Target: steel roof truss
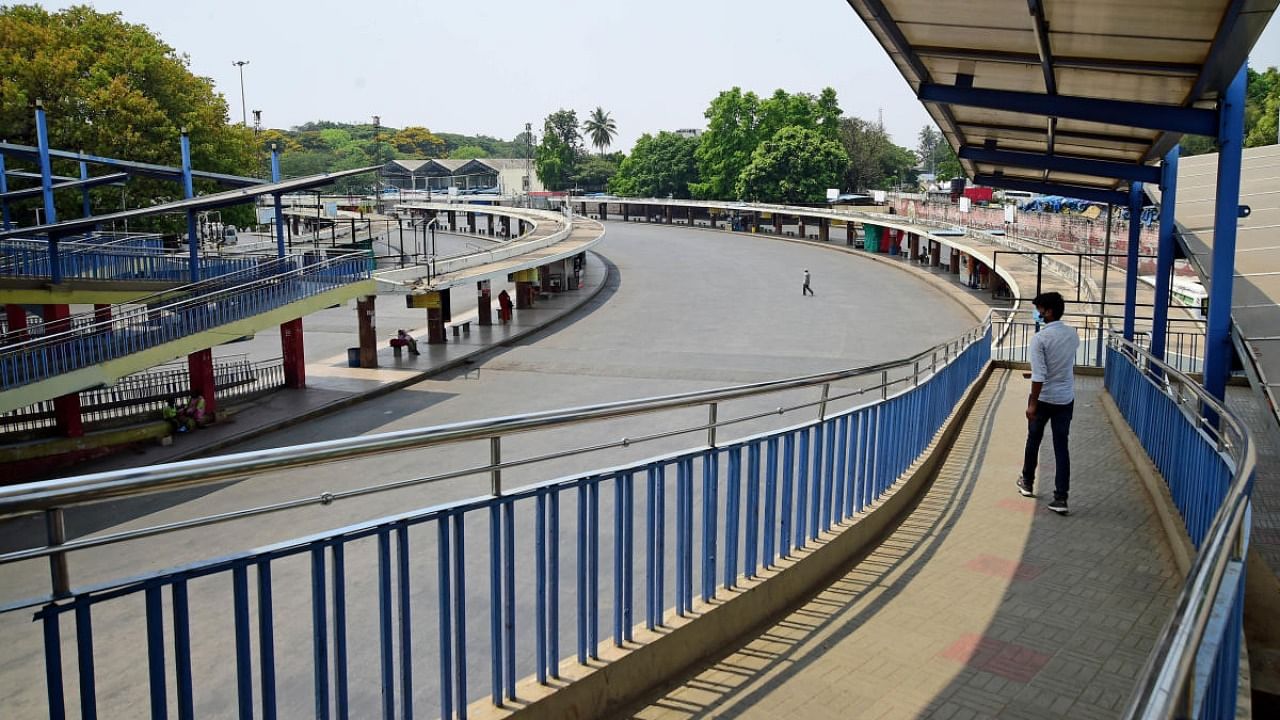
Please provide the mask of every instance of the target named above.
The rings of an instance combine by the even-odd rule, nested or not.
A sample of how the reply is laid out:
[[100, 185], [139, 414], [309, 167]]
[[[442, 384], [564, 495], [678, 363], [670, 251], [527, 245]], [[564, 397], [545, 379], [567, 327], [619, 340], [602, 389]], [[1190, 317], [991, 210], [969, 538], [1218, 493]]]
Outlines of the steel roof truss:
[[1064, 118], [1122, 126], [1204, 135], [1217, 135], [1218, 115], [1213, 110], [1073, 96], [1050, 96], [1042, 94], [925, 83], [920, 86], [919, 99], [923, 102], [950, 104], [1051, 117]]
[[1159, 167], [1111, 161], [1058, 155], [965, 146], [961, 148], [958, 157], [979, 163], [1029, 168], [1055, 172], [1062, 172], [1122, 180], [1156, 183], [1160, 177]]

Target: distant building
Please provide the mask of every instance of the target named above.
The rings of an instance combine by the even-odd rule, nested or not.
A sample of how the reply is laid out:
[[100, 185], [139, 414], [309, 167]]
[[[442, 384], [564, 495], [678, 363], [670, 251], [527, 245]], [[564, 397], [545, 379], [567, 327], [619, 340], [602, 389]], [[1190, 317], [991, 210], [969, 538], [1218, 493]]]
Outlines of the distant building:
[[679, 129], [674, 131], [674, 133], [686, 138], [695, 139], [703, 133], [703, 129], [688, 128], [684, 129]]
[[[455, 187], [470, 194], [491, 193], [506, 196], [516, 196], [529, 192], [538, 192], [544, 189], [536, 174], [533, 161], [517, 158], [450, 159], [412, 159], [392, 160], [383, 166], [382, 177], [383, 185], [402, 189], [446, 193], [449, 187]], [[529, 185], [526, 187], [526, 171]]]

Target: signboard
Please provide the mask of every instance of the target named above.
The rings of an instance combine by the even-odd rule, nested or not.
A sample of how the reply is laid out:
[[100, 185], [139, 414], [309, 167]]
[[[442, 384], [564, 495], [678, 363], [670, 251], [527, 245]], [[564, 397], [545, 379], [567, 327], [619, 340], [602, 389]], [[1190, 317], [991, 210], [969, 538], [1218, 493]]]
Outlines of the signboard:
[[430, 291], [425, 293], [406, 295], [406, 305], [408, 308], [431, 309], [442, 309], [441, 294], [438, 292]]
[[1004, 205], [1004, 223], [1016, 223], [1016, 207], [1013, 205]]
[[488, 298], [491, 294], [491, 281], [486, 279], [478, 281], [477, 284], [478, 295], [482, 298]]
[[886, 201], [887, 195], [886, 191], [880, 190], [874, 190], [873, 193], [873, 199], [876, 204], [884, 204]]
[[830, 189], [830, 188], [826, 190], [826, 198], [829, 203], [835, 202], [838, 198], [840, 193], [838, 189]]
[[456, 198], [459, 193], [459, 188], [456, 186], [448, 186], [447, 193], [448, 197], [452, 198]]
[[970, 198], [963, 196], [959, 197], [959, 211], [962, 213], [966, 213], [970, 212]]
[[324, 204], [324, 217], [335, 218], [338, 216], [338, 206], [336, 202], [329, 202]]
[[275, 216], [274, 208], [265, 207], [256, 207], [257, 220], [257, 224], [262, 225], [270, 224], [274, 222]]
[[538, 282], [538, 268], [521, 270], [514, 273], [514, 280], [517, 282]]

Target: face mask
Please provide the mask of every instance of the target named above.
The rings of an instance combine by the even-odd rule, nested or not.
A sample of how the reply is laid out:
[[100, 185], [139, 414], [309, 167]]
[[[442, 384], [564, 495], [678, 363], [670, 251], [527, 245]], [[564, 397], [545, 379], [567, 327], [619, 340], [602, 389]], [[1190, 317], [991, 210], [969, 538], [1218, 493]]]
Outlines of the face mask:
[[1045, 321], [1041, 313], [1037, 308], [1033, 312], [1033, 321], [1037, 324], [1043, 324]]

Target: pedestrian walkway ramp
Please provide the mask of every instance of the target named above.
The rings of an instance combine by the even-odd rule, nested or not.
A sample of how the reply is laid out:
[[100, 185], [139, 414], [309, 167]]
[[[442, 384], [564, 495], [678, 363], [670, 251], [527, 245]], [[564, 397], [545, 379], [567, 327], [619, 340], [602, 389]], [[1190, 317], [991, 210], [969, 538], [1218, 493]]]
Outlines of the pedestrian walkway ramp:
[[374, 291], [367, 256], [359, 252], [332, 256], [305, 255], [255, 259], [239, 270], [109, 308], [48, 323], [47, 333], [31, 338], [25, 329], [2, 336], [3, 349], [0, 353], [0, 412], [8, 412], [47, 399], [110, 384], [125, 376], [259, 331]]
[[1052, 482], [1052, 453], [1045, 442], [1038, 499], [1022, 498], [1013, 486], [1022, 464], [1027, 382], [1014, 370], [996, 370], [987, 382], [930, 487], [883, 541], [848, 565], [806, 602], [771, 622], [628, 715], [640, 718], [747, 717], [876, 718], [961, 717], [1111, 718], [1120, 715], [1174, 605], [1183, 578], [1162, 533], [1156, 511], [1105, 410], [1101, 378], [1079, 377], [1072, 445], [1073, 461], [1072, 516], [1060, 517], [1045, 508]]
[[[0, 627], [10, 659], [0, 674], [18, 716], [124, 715], [149, 703], [156, 717], [173, 704], [185, 718], [236, 707], [242, 716], [397, 717], [676, 717], [809, 715], [815, 717], [1170, 717], [1233, 717], [1236, 706], [1248, 492], [1256, 458], [1241, 422], [1187, 378], [1116, 335], [1107, 340], [1105, 378], [1078, 377], [1072, 517], [1058, 517], [1013, 491], [1023, 443], [1025, 379], [991, 363], [991, 346], [1002, 330], [989, 320], [955, 339], [893, 362], [785, 380], [346, 438], [0, 489], [0, 529], [24, 528], [23, 540], [0, 549]], [[148, 499], [178, 489], [201, 497], [151, 513]], [[102, 502], [137, 519], [120, 525], [93, 513]], [[330, 463], [345, 463], [343, 473], [307, 472]]]

